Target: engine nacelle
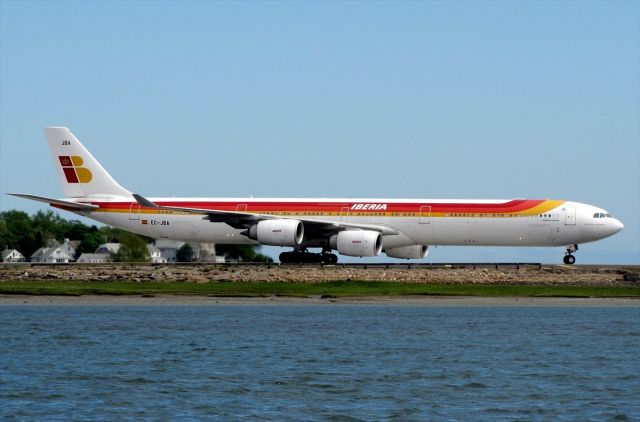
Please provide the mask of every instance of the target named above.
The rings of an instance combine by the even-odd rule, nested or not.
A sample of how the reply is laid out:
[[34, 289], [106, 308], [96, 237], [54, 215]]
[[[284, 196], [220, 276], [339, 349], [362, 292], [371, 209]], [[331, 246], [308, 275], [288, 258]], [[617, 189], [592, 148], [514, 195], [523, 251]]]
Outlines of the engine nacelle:
[[393, 258], [410, 259], [417, 259], [424, 258], [428, 253], [428, 245], [411, 245], [409, 246], [400, 247], [394, 248], [389, 248], [385, 249], [386, 255]]
[[380, 254], [382, 249], [382, 236], [379, 232], [366, 230], [353, 230], [349, 231], [342, 231], [330, 238], [330, 248], [337, 249], [340, 254], [359, 257], [368, 256], [376, 256]]
[[302, 243], [304, 235], [304, 226], [302, 222], [298, 220], [284, 219], [279, 219], [275, 220], [264, 220], [255, 225], [250, 227], [248, 237], [264, 245], [281, 246], [298, 246]]

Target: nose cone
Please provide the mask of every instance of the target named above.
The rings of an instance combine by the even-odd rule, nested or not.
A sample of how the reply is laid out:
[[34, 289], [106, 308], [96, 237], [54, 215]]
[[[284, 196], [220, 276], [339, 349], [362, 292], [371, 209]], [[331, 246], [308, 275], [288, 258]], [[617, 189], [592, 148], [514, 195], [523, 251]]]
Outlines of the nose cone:
[[613, 224], [614, 230], [612, 234], [614, 234], [620, 232], [624, 227], [623, 223], [617, 219], [614, 218], [613, 220]]
[[606, 237], [611, 236], [621, 231], [624, 227], [623, 223], [618, 220], [614, 218], [609, 218], [607, 222], [604, 229], [604, 234]]

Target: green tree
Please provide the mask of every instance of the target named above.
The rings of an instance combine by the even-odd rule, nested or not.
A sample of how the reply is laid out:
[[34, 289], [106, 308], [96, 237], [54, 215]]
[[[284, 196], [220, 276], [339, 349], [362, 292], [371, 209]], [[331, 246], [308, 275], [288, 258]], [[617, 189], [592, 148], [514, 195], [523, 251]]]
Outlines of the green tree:
[[98, 231], [100, 235], [104, 239], [102, 243], [111, 243], [118, 242], [118, 236], [119, 230], [109, 226], [103, 226], [98, 229]]
[[194, 258], [194, 251], [192, 247], [189, 243], [186, 243], [180, 247], [177, 251], [176, 256], [176, 260], [179, 262], [193, 262]]
[[10, 233], [7, 227], [6, 223], [2, 217], [0, 215], [0, 251], [1, 251], [8, 248], [10, 239], [9, 240], [10, 234]]
[[147, 243], [144, 237], [133, 233], [122, 230], [118, 230], [118, 240], [120, 244], [120, 248], [117, 253], [113, 256], [113, 260], [117, 262], [150, 262], [150, 257], [147, 247]]
[[24, 255], [28, 257], [36, 251], [41, 245], [34, 231], [32, 221], [28, 214], [24, 212], [15, 210], [11, 210], [0, 213], [0, 221], [2, 219], [4, 228], [0, 234], [2, 237], [1, 243], [5, 245], [5, 248], [18, 249]]
[[41, 245], [43, 245], [55, 239], [59, 241], [63, 240], [64, 236], [68, 230], [70, 223], [51, 210], [44, 211], [40, 210], [31, 218], [33, 230], [37, 239], [38, 239]]

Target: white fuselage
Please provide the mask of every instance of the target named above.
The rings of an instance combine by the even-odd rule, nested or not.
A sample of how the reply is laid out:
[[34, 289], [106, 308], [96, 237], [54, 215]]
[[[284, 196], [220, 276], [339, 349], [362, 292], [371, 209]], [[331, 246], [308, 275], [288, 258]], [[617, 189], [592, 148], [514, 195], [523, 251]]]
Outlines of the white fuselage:
[[[322, 199], [189, 198], [151, 198], [153, 202], [177, 204], [187, 203], [193, 207], [235, 210], [302, 219], [381, 225], [397, 230], [398, 234], [385, 235], [383, 239], [384, 248], [394, 248], [411, 245], [517, 246], [561, 246], [595, 241], [612, 235], [621, 230], [622, 224], [613, 217], [595, 219], [594, 215], [605, 215], [607, 211], [591, 205], [566, 201], [538, 201], [511, 213], [506, 206], [517, 201], [467, 200]], [[214, 222], [202, 215], [146, 209], [133, 202], [114, 202], [114, 209], [109, 209], [109, 202], [102, 202], [100, 210], [80, 213], [88, 217], [107, 224], [151, 237], [200, 242], [211, 242], [223, 244], [253, 244], [258, 243], [242, 234], [244, 229], [233, 228], [226, 223]], [[463, 212], [457, 212], [459, 207], [468, 207]]]

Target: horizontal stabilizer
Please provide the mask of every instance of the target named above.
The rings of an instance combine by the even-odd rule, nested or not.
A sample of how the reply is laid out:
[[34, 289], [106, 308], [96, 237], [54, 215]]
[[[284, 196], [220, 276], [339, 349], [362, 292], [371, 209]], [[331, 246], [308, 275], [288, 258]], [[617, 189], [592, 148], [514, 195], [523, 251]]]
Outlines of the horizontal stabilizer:
[[88, 211], [93, 210], [99, 208], [99, 206], [87, 203], [83, 203], [75, 202], [67, 200], [51, 198], [47, 197], [28, 194], [9, 193], [9, 195], [37, 201], [47, 203], [51, 205], [74, 209], [80, 211]]

